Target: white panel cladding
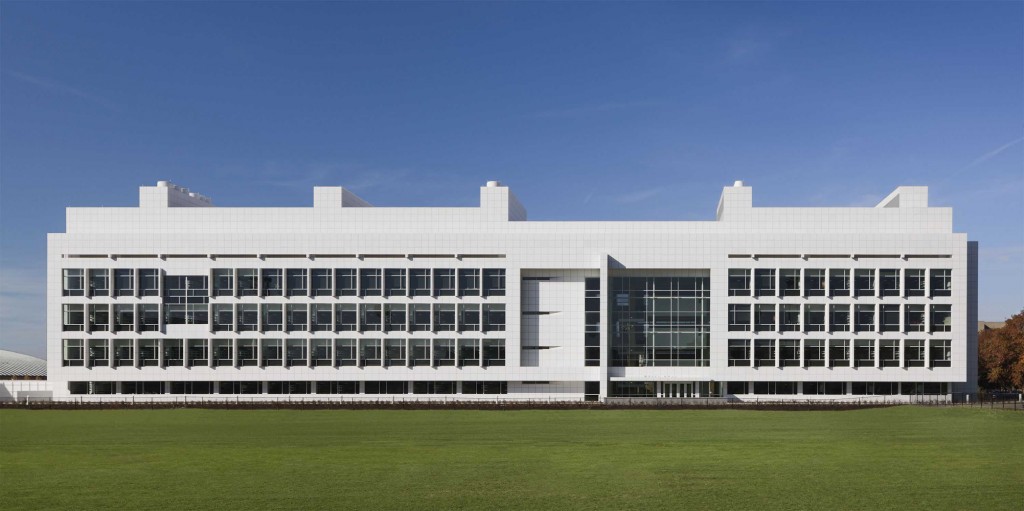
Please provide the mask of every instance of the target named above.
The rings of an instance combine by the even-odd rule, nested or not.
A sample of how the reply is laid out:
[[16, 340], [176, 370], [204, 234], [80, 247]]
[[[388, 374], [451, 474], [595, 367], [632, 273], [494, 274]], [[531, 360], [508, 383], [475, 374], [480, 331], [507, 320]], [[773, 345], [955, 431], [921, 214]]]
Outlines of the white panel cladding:
[[[508, 397], [548, 388], [541, 384], [514, 392], [518, 381], [547, 381], [562, 388], [582, 388], [583, 382], [601, 380], [601, 367], [584, 367], [584, 278], [597, 277], [606, 257], [610, 271], [652, 274], [662, 270], [695, 269], [711, 274], [710, 366], [605, 368], [613, 381], [882, 381], [963, 383], [969, 388], [967, 365], [971, 307], [968, 298], [976, 283], [967, 264], [967, 236], [952, 232], [952, 210], [927, 206], [926, 192], [908, 189], [899, 204], [873, 208], [754, 208], [749, 187], [726, 187], [717, 221], [615, 222], [560, 222], [526, 221], [526, 212], [506, 187], [481, 188], [481, 208], [377, 208], [334, 188], [317, 189], [317, 208], [270, 208], [165, 207], [155, 203], [143, 208], [67, 208], [67, 233], [49, 234], [48, 305], [48, 370], [56, 395], [67, 395], [67, 381], [266, 381], [271, 380], [508, 381]], [[211, 332], [207, 325], [167, 325], [159, 332], [62, 332], [62, 304], [161, 303], [161, 297], [63, 297], [61, 284], [63, 268], [156, 268], [170, 275], [209, 275], [213, 268], [297, 269], [330, 268], [505, 268], [505, 297], [273, 297], [211, 298], [210, 303], [299, 303], [462, 304], [505, 303], [505, 332], [327, 332]], [[91, 368], [62, 366], [61, 339], [86, 339], [311, 339], [322, 338], [389, 339], [505, 339], [505, 367], [243, 367]], [[729, 338], [769, 339], [931, 339], [952, 341], [951, 367], [871, 368], [729, 367], [727, 349]], [[813, 333], [783, 332], [728, 332], [727, 304], [770, 304], [950, 304], [953, 328], [950, 332]], [[727, 276], [729, 268], [820, 269], [951, 269], [952, 296], [879, 298], [833, 297], [728, 297]], [[523, 279], [541, 276], [553, 277], [547, 281]], [[552, 346], [546, 350], [523, 349], [542, 345]], [[553, 389], [548, 395], [566, 395]]]

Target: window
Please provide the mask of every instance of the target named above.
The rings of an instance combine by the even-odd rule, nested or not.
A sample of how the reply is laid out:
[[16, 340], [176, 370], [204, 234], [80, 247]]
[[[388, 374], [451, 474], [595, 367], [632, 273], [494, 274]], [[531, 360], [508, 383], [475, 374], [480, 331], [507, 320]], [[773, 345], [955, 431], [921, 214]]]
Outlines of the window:
[[931, 296], [951, 296], [951, 269], [931, 269]]
[[456, 286], [455, 269], [435, 269], [433, 273], [434, 287], [434, 296], [455, 296], [456, 290]]
[[750, 296], [751, 292], [750, 282], [751, 278], [751, 271], [748, 269], [730, 269], [728, 272], [728, 292], [729, 296]]
[[205, 366], [209, 366], [209, 354], [208, 341], [205, 339], [189, 339], [187, 342], [187, 351], [188, 367]]
[[750, 355], [750, 339], [744, 339], [740, 340], [734, 339], [730, 339], [728, 342], [728, 366], [751, 366]]
[[406, 355], [406, 347], [404, 339], [385, 339], [385, 366], [404, 366], [407, 364]]
[[726, 389], [727, 394], [733, 395], [748, 394], [748, 382], [737, 382], [731, 381], [727, 382]]
[[287, 331], [308, 331], [308, 304], [289, 304], [286, 306], [287, 320]]
[[257, 304], [237, 304], [236, 308], [238, 320], [238, 331], [255, 331], [259, 330], [260, 320], [260, 316]]
[[159, 365], [159, 345], [160, 341], [156, 339], [141, 339], [139, 342], [139, 366], [152, 366], [154, 367]]
[[89, 296], [110, 296], [109, 273], [108, 269], [88, 269], [89, 287]]
[[769, 382], [753, 382], [753, 394], [784, 395], [796, 394], [796, 382], [781, 382], [771, 381]]
[[379, 269], [370, 269], [364, 268], [359, 270], [361, 291], [361, 296], [382, 296], [382, 271]]
[[283, 366], [283, 347], [281, 339], [260, 339], [261, 367], [276, 366]]
[[431, 364], [430, 359], [430, 339], [409, 339], [409, 350], [410, 366], [428, 366]]
[[505, 366], [505, 340], [501, 339], [483, 339], [482, 344], [483, 367], [501, 366]]
[[137, 307], [138, 313], [139, 331], [158, 331], [160, 327], [160, 317], [159, 304], [139, 304]]
[[381, 366], [382, 362], [382, 358], [381, 339], [359, 339], [360, 355], [360, 366]]
[[334, 364], [334, 360], [332, 359], [331, 346], [332, 342], [331, 339], [314, 339], [310, 341], [311, 345], [309, 349], [309, 356], [314, 367], [330, 367]]
[[799, 331], [801, 326], [800, 313], [800, 305], [796, 304], [782, 304], [780, 307], [780, 318], [781, 320], [780, 331]]
[[803, 394], [808, 395], [840, 395], [845, 394], [846, 382], [804, 382], [802, 385]]
[[904, 343], [904, 367], [924, 367], [925, 363], [925, 357], [924, 340], [906, 340]]
[[333, 330], [333, 323], [332, 312], [333, 306], [330, 304], [312, 304], [310, 314], [311, 326], [310, 331], [329, 331]]
[[130, 332], [135, 331], [134, 318], [134, 306], [130, 304], [117, 304], [113, 306], [113, 331], [118, 332]]
[[926, 287], [925, 278], [925, 269], [907, 269], [905, 272], [905, 292], [907, 297], [925, 296]]
[[417, 394], [456, 394], [456, 382], [452, 381], [414, 381], [412, 384], [412, 393]]
[[218, 394], [262, 394], [262, 382], [254, 381], [222, 381], [218, 383]]
[[481, 330], [480, 304], [458, 304], [458, 330], [464, 332], [472, 332]]
[[409, 269], [409, 279], [410, 287], [409, 296], [431, 296], [431, 274], [430, 269]]
[[804, 311], [804, 330], [808, 332], [818, 332], [825, 331], [825, 305], [821, 304], [806, 304]]
[[354, 339], [335, 339], [335, 366], [339, 367], [344, 366], [356, 366], [358, 363], [358, 358], [357, 341]]
[[139, 296], [160, 296], [160, 274], [159, 270], [153, 269], [139, 269]]
[[921, 332], [925, 331], [925, 305], [905, 305], [905, 331], [910, 332]]
[[281, 304], [261, 304], [262, 319], [261, 330], [264, 331], [282, 331], [284, 328], [284, 320]]
[[62, 366], [84, 366], [84, 355], [83, 340], [79, 339], [75, 340], [64, 339], [62, 347]]
[[931, 332], [951, 332], [951, 305], [931, 305]]
[[237, 350], [238, 366], [255, 366], [259, 365], [258, 352], [258, 341], [255, 339], [239, 339], [237, 342]]
[[381, 331], [383, 327], [382, 322], [382, 304], [364, 304], [366, 303], [360, 305], [360, 331]]
[[407, 293], [406, 278], [406, 269], [385, 269], [385, 292], [386, 296], [405, 296]]
[[479, 381], [462, 381], [462, 394], [507, 394], [507, 382]]
[[212, 329], [214, 332], [225, 331], [234, 331], [233, 305], [229, 304], [215, 304], [212, 306], [213, 314], [213, 322]]
[[609, 397], [655, 397], [655, 392], [656, 386], [655, 382], [631, 381], [611, 381], [609, 384]]
[[106, 339], [90, 339], [88, 342], [88, 367], [101, 367], [110, 365], [109, 358], [109, 341]]
[[230, 339], [213, 339], [212, 344], [213, 366], [218, 367], [230, 367], [234, 366], [234, 356], [233, 341]]
[[335, 296], [356, 296], [358, 293], [358, 284], [357, 273], [355, 269], [335, 269]]
[[837, 296], [850, 296], [850, 270], [846, 269], [829, 269], [829, 281], [830, 295], [834, 297]]
[[829, 330], [834, 332], [845, 331], [850, 331], [850, 305], [845, 304], [838, 305], [834, 304], [830, 306], [830, 321]]
[[585, 366], [594, 367], [600, 366], [601, 360], [600, 334], [601, 330], [601, 287], [599, 278], [586, 278], [584, 282], [585, 291], [584, 300], [585, 307], [584, 328], [584, 360]]
[[434, 331], [455, 331], [455, 304], [434, 304], [433, 308], [434, 314]]
[[316, 383], [316, 394], [358, 394], [360, 385], [358, 381], [340, 381], [334, 382], [320, 381]]
[[63, 331], [85, 331], [85, 318], [84, 305], [80, 304], [63, 304]]
[[473, 366], [480, 366], [480, 339], [458, 339], [458, 367]]
[[84, 296], [84, 269], [63, 269], [63, 296]]
[[731, 331], [749, 331], [751, 327], [751, 306], [748, 304], [728, 304], [729, 323], [728, 330]]
[[335, 316], [335, 331], [354, 331], [358, 330], [358, 316], [356, 306], [356, 304], [341, 303], [336, 305]]
[[781, 295], [786, 296], [800, 296], [800, 269], [782, 269], [780, 272], [780, 277]]
[[804, 363], [805, 367], [823, 367], [825, 364], [825, 357], [824, 340], [804, 340]]
[[114, 269], [114, 294], [117, 296], [135, 296], [134, 273], [132, 269]]
[[759, 339], [754, 341], [754, 361], [755, 367], [775, 367], [776, 365], [775, 341], [770, 339]]
[[459, 291], [459, 296], [481, 296], [480, 269], [458, 269]]
[[875, 305], [855, 305], [855, 317], [856, 321], [855, 328], [855, 332], [870, 332], [875, 330]]
[[165, 324], [209, 324], [208, 307], [206, 304], [170, 304], [164, 306]]
[[113, 366], [120, 368], [130, 368], [135, 366], [135, 344], [129, 339], [114, 339], [114, 357]]
[[307, 269], [286, 269], [287, 287], [287, 296], [309, 296]]
[[183, 341], [180, 339], [165, 339], [162, 341], [163, 351], [163, 366], [166, 367], [183, 366], [184, 360], [184, 356]]
[[755, 331], [775, 331], [775, 310], [776, 306], [773, 304], [757, 304], [755, 307]]
[[785, 367], [790, 366], [795, 367], [799, 367], [800, 363], [800, 340], [779, 340], [779, 358], [780, 366]]
[[851, 382], [851, 393], [855, 395], [894, 395], [898, 394], [899, 386], [899, 382]]
[[212, 269], [213, 289], [213, 296], [235, 296], [233, 269]]
[[307, 341], [304, 339], [288, 339], [286, 342], [286, 359], [288, 367], [303, 367], [308, 366], [307, 345]]
[[506, 284], [505, 271], [504, 269], [483, 269], [483, 276], [484, 296], [505, 296], [505, 288]]
[[828, 355], [829, 359], [829, 367], [850, 367], [850, 341], [846, 339], [833, 339], [829, 341], [829, 351]]
[[310, 278], [311, 296], [332, 296], [333, 293], [331, 269], [310, 269]]
[[168, 276], [165, 278], [164, 295], [164, 302], [168, 304], [207, 304], [209, 300], [208, 276]]
[[409, 331], [431, 331], [431, 309], [429, 304], [409, 304]]
[[404, 394], [408, 393], [408, 382], [402, 381], [368, 381], [364, 383], [364, 394]]
[[259, 285], [258, 270], [254, 269], [238, 269], [238, 277], [237, 296], [257, 296], [258, 294]]
[[875, 367], [875, 340], [863, 340], [859, 339], [854, 341], [854, 363], [855, 367]]
[[489, 332], [494, 331], [505, 331], [505, 322], [506, 318], [505, 311], [505, 304], [483, 304], [483, 331]]
[[804, 269], [805, 296], [825, 296], [825, 280], [826, 278], [824, 269]]
[[898, 269], [883, 269], [879, 272], [881, 291], [881, 296], [901, 296], [900, 283], [900, 275]]
[[384, 316], [385, 322], [384, 331], [404, 331], [407, 329], [406, 322], [407, 317], [406, 312], [406, 305], [402, 304], [386, 304]]
[[900, 306], [893, 304], [883, 304], [881, 307], [881, 319], [880, 332], [896, 332], [900, 330]]
[[899, 367], [899, 349], [900, 341], [896, 340], [881, 340], [879, 343], [879, 363], [880, 367]]
[[951, 340], [933, 340], [930, 341], [929, 352], [929, 361], [931, 367], [951, 367]]
[[875, 287], [875, 271], [872, 269], [857, 269], [854, 274], [855, 286], [855, 296], [859, 297], [872, 296], [876, 296]]
[[433, 339], [433, 366], [455, 366], [455, 339]]
[[283, 296], [283, 275], [281, 269], [262, 269], [260, 273], [262, 286], [262, 294], [264, 297], [269, 296]]
[[756, 269], [754, 275], [755, 273], [756, 296], [775, 296], [775, 269]]
[[91, 304], [88, 306], [89, 314], [89, 331], [106, 331], [110, 330], [110, 306], [107, 304]]

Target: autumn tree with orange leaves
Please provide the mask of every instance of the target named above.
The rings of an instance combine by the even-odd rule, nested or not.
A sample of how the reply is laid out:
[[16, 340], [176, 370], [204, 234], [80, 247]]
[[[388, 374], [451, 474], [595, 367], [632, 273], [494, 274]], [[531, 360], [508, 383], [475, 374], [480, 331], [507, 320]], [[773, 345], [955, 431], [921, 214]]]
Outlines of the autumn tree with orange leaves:
[[1024, 309], [1020, 312], [1008, 319], [1002, 328], [984, 331], [979, 334], [979, 385], [984, 388], [991, 389], [1024, 389]]

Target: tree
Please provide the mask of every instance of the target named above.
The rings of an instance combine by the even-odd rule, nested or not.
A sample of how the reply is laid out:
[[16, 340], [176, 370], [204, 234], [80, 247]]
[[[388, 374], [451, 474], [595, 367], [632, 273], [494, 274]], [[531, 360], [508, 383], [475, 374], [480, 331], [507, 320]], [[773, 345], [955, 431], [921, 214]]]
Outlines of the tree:
[[979, 334], [979, 386], [990, 389], [1024, 389], [1024, 309], [1020, 312], [1008, 319], [1002, 328], [984, 331]]

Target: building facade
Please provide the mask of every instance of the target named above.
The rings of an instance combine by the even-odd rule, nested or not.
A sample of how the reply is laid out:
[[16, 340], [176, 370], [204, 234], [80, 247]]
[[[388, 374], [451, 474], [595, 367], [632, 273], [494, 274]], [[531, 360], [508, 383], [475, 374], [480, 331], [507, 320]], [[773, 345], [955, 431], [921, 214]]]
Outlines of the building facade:
[[138, 208], [68, 208], [66, 232], [48, 235], [48, 376], [55, 398], [97, 399], [141, 394], [153, 399], [195, 395], [208, 399], [514, 399], [601, 400], [620, 398], [853, 399], [903, 399], [975, 391], [977, 376], [977, 246], [953, 230], [951, 208], [928, 207], [927, 187], [899, 187], [874, 208], [754, 208], [751, 188], [739, 182], [723, 189], [714, 221], [531, 221], [510, 189], [492, 181], [480, 189], [480, 207], [377, 208], [341, 187], [315, 187], [313, 208], [217, 208], [208, 198], [167, 182], [141, 188]]

